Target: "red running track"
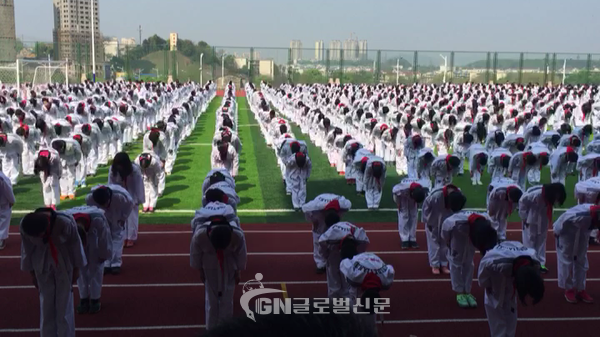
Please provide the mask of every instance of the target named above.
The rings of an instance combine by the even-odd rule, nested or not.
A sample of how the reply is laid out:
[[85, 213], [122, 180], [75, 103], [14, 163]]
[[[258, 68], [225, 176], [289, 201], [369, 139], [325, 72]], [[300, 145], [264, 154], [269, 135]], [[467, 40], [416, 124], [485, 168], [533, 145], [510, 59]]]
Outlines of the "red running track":
[[[76, 315], [76, 324], [79, 336], [100, 336], [109, 333], [113, 336], [196, 336], [204, 323], [204, 293], [197, 272], [189, 267], [189, 246], [191, 231], [189, 225], [141, 225], [139, 242], [134, 248], [125, 250], [122, 274], [118, 276], [105, 276], [102, 300], [103, 310], [97, 315]], [[384, 336], [484, 336], [489, 335], [483, 304], [483, 293], [474, 280], [473, 292], [480, 304], [480, 308], [467, 310], [457, 308], [448, 276], [432, 276], [428, 266], [424, 232], [418, 231], [418, 239], [421, 249], [414, 251], [400, 251], [396, 223], [363, 224], [371, 241], [369, 250], [377, 253], [396, 269], [396, 280], [391, 289], [381, 295], [391, 299], [391, 307], [380, 330]], [[281, 288], [284, 283], [290, 298], [327, 297], [326, 276], [314, 274], [310, 224], [244, 224], [249, 252], [248, 267], [242, 276], [243, 282], [254, 278], [255, 273], [262, 272], [264, 287]], [[564, 299], [556, 281], [556, 255], [554, 251], [554, 238], [549, 234], [547, 264], [551, 271], [547, 276], [546, 296], [540, 306], [519, 307], [518, 336], [590, 336], [597, 328], [600, 312], [598, 305], [568, 304]], [[11, 227], [11, 235], [6, 249], [0, 253], [0, 297], [3, 303], [20, 303], [15, 306], [0, 305], [0, 335], [38, 335], [39, 305], [36, 289], [31, 286], [28, 274], [19, 270], [20, 239], [15, 227]], [[588, 274], [588, 290], [592, 296], [600, 298], [600, 269], [593, 268], [600, 260], [600, 251], [593, 246], [589, 254], [591, 268]], [[519, 224], [510, 224], [509, 239], [520, 240]], [[236, 294], [235, 315], [244, 315], [238, 303], [242, 292], [240, 285]], [[79, 300], [75, 288], [75, 301]]]

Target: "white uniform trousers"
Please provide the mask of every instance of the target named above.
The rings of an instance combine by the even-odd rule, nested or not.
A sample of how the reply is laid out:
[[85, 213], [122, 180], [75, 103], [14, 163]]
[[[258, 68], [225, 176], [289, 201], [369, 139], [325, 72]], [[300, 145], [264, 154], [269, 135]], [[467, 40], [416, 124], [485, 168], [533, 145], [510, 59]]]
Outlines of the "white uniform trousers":
[[575, 240], [562, 236], [556, 237], [556, 244], [558, 271], [558, 284], [559, 288], [567, 290], [574, 289], [578, 292], [586, 289], [586, 274], [589, 267], [587, 253], [589, 241], [589, 230], [580, 235], [576, 235]]
[[[444, 266], [448, 266], [447, 253], [448, 249], [446, 243], [444, 242], [439, 234], [433, 233], [426, 225], [426, 234], [428, 250], [428, 255], [430, 266], [437, 268]], [[434, 231], [438, 228], [433, 228]]]
[[77, 281], [78, 288], [81, 299], [91, 299], [95, 300], [100, 299], [103, 280], [103, 271], [104, 263], [98, 263], [98, 261], [92, 261], [88, 260], [88, 264], [84, 267], [80, 269], [80, 276]]
[[484, 305], [490, 329], [490, 337], [514, 337], [516, 333], [517, 321], [517, 308], [516, 297], [512, 295], [514, 291], [513, 292], [512, 285], [506, 287], [505, 292], [505, 298], [502, 304], [495, 308], [488, 304], [488, 293], [486, 290], [484, 300], [486, 305]]
[[417, 218], [418, 210], [398, 210], [398, 228], [400, 237], [402, 242], [416, 242]]
[[157, 201], [158, 197], [158, 186], [156, 185], [151, 181], [145, 177], [144, 176], [144, 181], [145, 201], [142, 207], [146, 208], [150, 207], [155, 208], [156, 206]]
[[525, 247], [534, 249], [536, 252], [536, 256], [541, 265], [545, 267], [546, 259], [546, 251], [547, 233], [547, 229], [545, 229], [539, 234], [535, 231], [531, 231], [531, 226], [526, 226], [528, 227], [523, 226], [522, 235], [522, 242]]
[[50, 176], [46, 179], [46, 183], [42, 181], [42, 192], [45, 206], [58, 205], [60, 202], [60, 196], [61, 192], [60, 185], [60, 179], [55, 176]]
[[10, 180], [13, 186], [17, 184], [17, 180], [19, 177], [20, 172], [19, 163], [19, 155], [15, 154], [9, 154], [11, 155], [6, 155], [2, 157], [2, 171]]
[[[204, 269], [205, 279], [205, 315], [206, 329], [209, 330], [217, 325], [221, 322], [233, 317], [233, 306], [234, 292], [236, 284], [232, 274], [230, 279], [224, 281], [224, 290], [219, 293], [218, 286], [220, 278], [217, 274], [222, 272], [218, 269]], [[228, 273], [223, 274], [227, 275]]]
[[0, 208], [0, 240], [4, 240], [8, 239], [9, 235], [9, 228], [12, 211], [12, 209], [6, 205], [6, 207]]
[[76, 165], [63, 165], [62, 175], [60, 179], [60, 185], [61, 195], [67, 196], [68, 195], [74, 195], [75, 193]]
[[326, 267], [327, 260], [326, 262], [326, 260], [319, 251], [319, 239], [321, 234], [313, 231], [312, 233], [313, 237], [313, 257], [316, 264], [317, 268], [321, 269]]
[[123, 244], [126, 236], [125, 229], [121, 227], [117, 230], [118, 225], [111, 225], [111, 231], [112, 251], [112, 255], [111, 259], [107, 260], [105, 263], [105, 267], [121, 267], [122, 263]]
[[74, 307], [72, 287], [72, 271], [68, 273], [59, 273], [53, 268], [42, 275], [36, 274], [39, 289], [40, 307], [41, 311], [40, 318], [40, 335], [43, 337], [68, 337], [75, 336]]
[[365, 196], [368, 209], [377, 209], [381, 201], [382, 195], [382, 188], [377, 181], [373, 178], [369, 178], [364, 187], [365, 191]]
[[139, 218], [139, 206], [138, 204], [134, 204], [133, 209], [128, 218], [125, 225], [126, 229], [125, 238], [127, 240], [136, 241], [138, 236]]

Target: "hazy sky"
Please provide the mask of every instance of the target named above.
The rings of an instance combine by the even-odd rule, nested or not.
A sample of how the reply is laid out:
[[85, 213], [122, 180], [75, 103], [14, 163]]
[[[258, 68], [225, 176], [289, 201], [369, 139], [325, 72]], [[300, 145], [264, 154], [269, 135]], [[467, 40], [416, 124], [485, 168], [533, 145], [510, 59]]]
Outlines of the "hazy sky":
[[[184, 0], [99, 0], [101, 32], [106, 36], [131, 37], [138, 38], [138, 24], [143, 26], [143, 38], [156, 33], [166, 39], [170, 32], [178, 32], [180, 37], [196, 41], [203, 40], [212, 45], [225, 46], [288, 47], [291, 39], [301, 39], [304, 48], [314, 48], [314, 40], [324, 40], [327, 47], [329, 40], [345, 40], [354, 32], [360, 39], [368, 39], [369, 49], [489, 51], [574, 52], [600, 52], [600, 0], [505, 0], [500, 1], [478, 0], [362, 0], [297, 0], [230, 0], [226, 1]], [[15, 0], [17, 36], [29, 40], [42, 40], [51, 41], [53, 24], [52, 0]]]

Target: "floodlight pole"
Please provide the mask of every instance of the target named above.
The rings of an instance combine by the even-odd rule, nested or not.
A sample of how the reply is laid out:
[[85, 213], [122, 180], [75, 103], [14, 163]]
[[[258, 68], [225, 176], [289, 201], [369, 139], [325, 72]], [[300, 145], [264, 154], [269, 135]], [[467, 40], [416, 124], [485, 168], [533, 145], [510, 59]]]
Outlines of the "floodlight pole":
[[205, 54], [201, 53], [200, 56], [200, 85], [204, 84], [203, 83], [203, 73], [202, 75], [203, 67], [203, 55]]
[[96, 81], [96, 70], [95, 49], [95, 30], [94, 9], [94, 0], [90, 0], [91, 4], [91, 18], [92, 24], [91, 22], [92, 36], [92, 68], [93, 66], [92, 73], [92, 80], [94, 84]]
[[447, 64], [447, 57], [440, 54], [440, 56], [444, 61], [444, 66], [443, 79], [443, 83], [446, 83]]

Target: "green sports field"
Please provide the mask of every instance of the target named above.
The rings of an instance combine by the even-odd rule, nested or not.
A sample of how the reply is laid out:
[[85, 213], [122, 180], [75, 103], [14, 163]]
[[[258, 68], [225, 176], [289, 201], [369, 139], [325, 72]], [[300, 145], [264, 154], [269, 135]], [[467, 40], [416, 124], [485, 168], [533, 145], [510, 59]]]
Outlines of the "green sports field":
[[[286, 195], [274, 151], [266, 145], [257, 122], [244, 97], [239, 97], [238, 132], [243, 145], [240, 161], [240, 171], [236, 181], [236, 189], [241, 201], [237, 211], [243, 223], [271, 223], [304, 222], [303, 214], [293, 211], [290, 196]], [[215, 112], [221, 101], [221, 97], [216, 97], [199, 120], [193, 133], [180, 147], [173, 174], [167, 177], [166, 188], [163, 196], [158, 201], [156, 214], [140, 214], [140, 223], [153, 224], [174, 224], [189, 223], [193, 215], [193, 211], [201, 207], [201, 187], [203, 179], [210, 169], [210, 160], [211, 144], [215, 128]], [[366, 204], [364, 198], [356, 194], [354, 186], [346, 185], [344, 178], [337, 175], [336, 168], [331, 168], [325, 154], [311, 143], [307, 135], [302, 134], [298, 126], [292, 125], [294, 135], [308, 144], [310, 157], [313, 163], [312, 175], [308, 181], [307, 192], [307, 200], [326, 192], [340, 194], [351, 200], [354, 211], [348, 214], [345, 219], [349, 221], [364, 222], [393, 222], [397, 219], [391, 194], [392, 187], [402, 179], [396, 173], [395, 167], [388, 167], [383, 196], [379, 211], [366, 211]], [[12, 224], [16, 224], [24, 212], [43, 206], [39, 177], [27, 177], [20, 180], [14, 190], [17, 201], [14, 207]], [[482, 178], [483, 186], [472, 186], [467, 172], [463, 177], [454, 177], [454, 182], [467, 194], [467, 208], [486, 208], [486, 189], [491, 179], [486, 172]], [[65, 201], [60, 204], [59, 210], [83, 204], [84, 198], [91, 186], [107, 182], [108, 167], [99, 168], [97, 175], [87, 181], [88, 187], [77, 191], [77, 198], [72, 201]], [[562, 208], [567, 208], [575, 204], [572, 191], [578, 177], [570, 176], [567, 179], [567, 201]], [[126, 149], [132, 158], [141, 152], [141, 144], [139, 141]], [[542, 182], [549, 182], [549, 169], [545, 168], [542, 173]], [[513, 221], [518, 219], [513, 215]]]

